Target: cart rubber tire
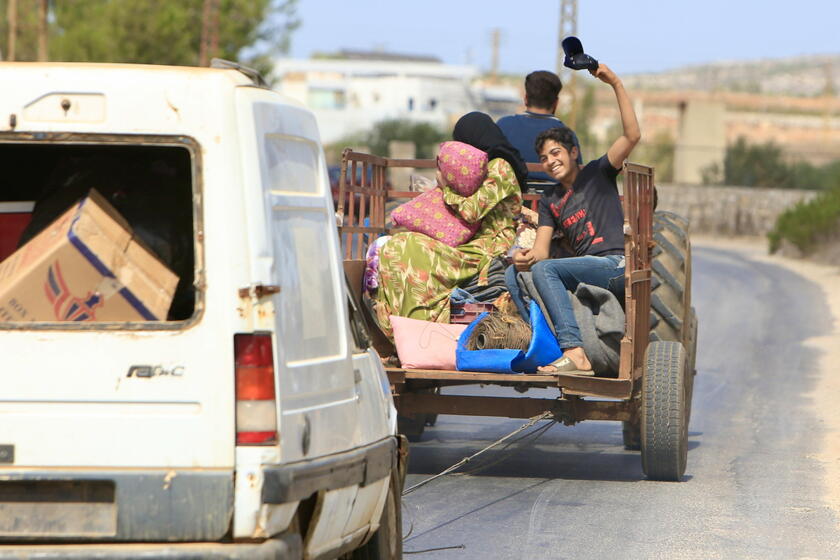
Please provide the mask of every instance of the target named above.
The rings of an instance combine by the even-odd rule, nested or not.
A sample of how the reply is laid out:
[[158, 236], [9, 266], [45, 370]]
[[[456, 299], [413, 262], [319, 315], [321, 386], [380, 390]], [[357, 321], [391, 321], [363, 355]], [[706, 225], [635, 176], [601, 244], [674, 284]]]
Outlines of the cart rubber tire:
[[652, 252], [651, 307], [651, 323], [650, 340], [685, 341], [686, 312], [690, 307], [690, 275], [691, 271], [690, 244], [688, 232], [688, 221], [676, 214], [664, 211], [656, 211], [653, 217], [653, 238], [656, 243]]
[[398, 432], [406, 437], [410, 442], [415, 443], [421, 441], [426, 425], [426, 414], [415, 414], [417, 415], [407, 416], [398, 415], [397, 420], [397, 426]]
[[688, 356], [688, 363], [686, 376], [688, 385], [687, 394], [687, 417], [690, 421], [692, 407], [694, 379], [697, 373], [696, 368], [696, 356], [697, 346], [698, 324], [695, 310], [692, 306], [690, 310], [690, 315], [689, 347], [687, 348]]
[[[421, 414], [415, 414], [408, 416], [402, 415], [398, 415], [398, 432], [406, 437], [411, 442], [415, 443], [421, 441], [424, 432], [426, 427], [432, 427], [436, 424], [438, 413], [423, 413]], [[428, 393], [438, 395], [440, 394], [440, 387], [424, 388], [415, 391], [418, 393]]]
[[365, 545], [352, 552], [350, 556], [351, 560], [398, 560], [402, 558], [402, 541], [401, 494], [393, 478], [393, 473], [380, 522], [379, 528]]
[[626, 450], [637, 451], [641, 450], [641, 427], [639, 423], [624, 421], [622, 423], [622, 434], [624, 447]]
[[641, 452], [643, 471], [650, 480], [680, 481], [686, 469], [688, 440], [688, 407], [687, 400], [689, 387], [687, 375], [687, 358], [685, 350], [681, 343], [673, 341], [654, 341], [649, 344], [645, 357], [645, 367], [642, 392]]

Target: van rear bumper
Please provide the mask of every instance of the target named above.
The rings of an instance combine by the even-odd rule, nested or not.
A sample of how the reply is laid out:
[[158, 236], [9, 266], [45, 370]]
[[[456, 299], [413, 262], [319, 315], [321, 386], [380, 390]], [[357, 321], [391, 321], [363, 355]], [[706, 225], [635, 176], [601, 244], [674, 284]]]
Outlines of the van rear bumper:
[[302, 545], [299, 535], [289, 535], [268, 540], [261, 543], [235, 543], [227, 544], [205, 543], [195, 543], [173, 544], [169, 543], [139, 544], [69, 545], [50, 545], [0, 546], [0, 560], [58, 560], [124, 560], [137, 559], [184, 560], [282, 560], [299, 559], [302, 555]]
[[262, 492], [262, 502], [269, 504], [281, 504], [301, 500], [320, 490], [333, 490], [357, 484], [362, 487], [386, 477], [392, 472], [396, 472], [399, 446], [397, 436], [390, 436], [371, 444], [348, 451], [322, 457], [313, 460], [263, 467], [264, 482]]

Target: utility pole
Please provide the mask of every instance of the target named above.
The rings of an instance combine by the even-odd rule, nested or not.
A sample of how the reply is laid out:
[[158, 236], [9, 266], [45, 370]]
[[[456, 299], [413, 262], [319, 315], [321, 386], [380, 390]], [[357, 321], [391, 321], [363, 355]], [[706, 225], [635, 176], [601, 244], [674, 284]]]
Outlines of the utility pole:
[[38, 61], [48, 61], [48, 0], [39, 0], [39, 14], [38, 37]]
[[199, 62], [199, 66], [209, 66], [210, 58], [218, 51], [219, 29], [219, 0], [204, 0], [202, 14], [202, 28], [200, 44]]
[[491, 77], [492, 83], [498, 83], [499, 54], [500, 44], [500, 28], [494, 28], [491, 33], [492, 48]]
[[565, 37], [572, 36], [577, 36], [577, 0], [561, 0], [560, 5], [559, 24], [556, 65], [557, 69], [556, 73], [560, 77], [563, 87], [570, 99], [570, 111], [567, 119], [567, 123], [570, 128], [574, 129], [576, 125], [577, 97], [576, 86], [576, 72], [563, 66], [563, 62], [565, 57], [562, 47], [562, 42]]
[[7, 55], [7, 60], [14, 61], [16, 57], [15, 49], [16, 51], [17, 23], [17, 0], [8, 0], [7, 9], [8, 30]]

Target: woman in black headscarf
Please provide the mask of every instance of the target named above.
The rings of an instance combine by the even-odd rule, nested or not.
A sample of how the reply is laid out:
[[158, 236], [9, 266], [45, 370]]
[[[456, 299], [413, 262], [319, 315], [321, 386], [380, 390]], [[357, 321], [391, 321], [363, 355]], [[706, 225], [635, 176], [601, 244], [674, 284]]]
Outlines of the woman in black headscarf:
[[517, 149], [510, 144], [500, 128], [496, 124], [489, 115], [475, 111], [462, 116], [457, 122], [453, 130], [453, 140], [469, 144], [488, 153], [489, 160], [499, 157], [507, 161], [510, 165], [516, 177], [520, 187], [525, 183], [528, 174], [527, 165]]
[[372, 298], [377, 321], [385, 334], [392, 338], [391, 315], [448, 323], [450, 316], [449, 298], [454, 288], [473, 282], [480, 286], [486, 285], [489, 266], [494, 258], [505, 255], [513, 245], [516, 235], [515, 218], [521, 211], [520, 173], [524, 181], [527, 169], [516, 149], [510, 146], [502, 133], [489, 116], [476, 112], [463, 116], [455, 126], [453, 137], [457, 141], [467, 143], [488, 152], [487, 177], [472, 196], [463, 197], [446, 184], [441, 186], [445, 203], [469, 223], [481, 222], [481, 226], [470, 241], [454, 248], [421, 233], [405, 232], [394, 235], [381, 248], [379, 254], [378, 287]]

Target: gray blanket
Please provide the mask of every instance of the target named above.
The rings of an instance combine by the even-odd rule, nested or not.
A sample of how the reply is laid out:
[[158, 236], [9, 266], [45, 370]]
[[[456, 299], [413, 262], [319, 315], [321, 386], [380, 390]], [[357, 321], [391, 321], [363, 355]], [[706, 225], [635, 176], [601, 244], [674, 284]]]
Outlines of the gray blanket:
[[[608, 290], [596, 286], [580, 283], [574, 293], [569, 292], [575, 316], [579, 326], [584, 349], [597, 375], [605, 377], [616, 377], [619, 365], [620, 343], [624, 333], [625, 319], [623, 308], [615, 295]], [[538, 303], [552, 331], [556, 334], [544, 304], [533, 284], [530, 272], [521, 272], [517, 276], [520, 287], [526, 300], [532, 298]]]

